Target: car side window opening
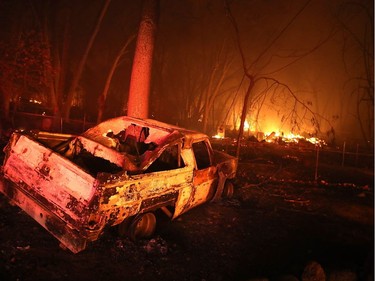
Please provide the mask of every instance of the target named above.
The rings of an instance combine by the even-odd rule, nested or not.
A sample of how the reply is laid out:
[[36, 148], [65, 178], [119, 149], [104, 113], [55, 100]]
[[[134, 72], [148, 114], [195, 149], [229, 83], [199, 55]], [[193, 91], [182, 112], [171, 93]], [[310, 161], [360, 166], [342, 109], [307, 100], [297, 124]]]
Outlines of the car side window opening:
[[204, 169], [210, 167], [211, 165], [210, 157], [207, 145], [206, 145], [205, 141], [201, 141], [199, 142], [193, 143], [192, 147], [196, 160], [198, 170]]
[[184, 167], [185, 165], [181, 156], [180, 150], [178, 145], [172, 145], [174, 146], [167, 147], [162, 153], [150, 166], [146, 171], [146, 173], [149, 172], [163, 171], [176, 169]]

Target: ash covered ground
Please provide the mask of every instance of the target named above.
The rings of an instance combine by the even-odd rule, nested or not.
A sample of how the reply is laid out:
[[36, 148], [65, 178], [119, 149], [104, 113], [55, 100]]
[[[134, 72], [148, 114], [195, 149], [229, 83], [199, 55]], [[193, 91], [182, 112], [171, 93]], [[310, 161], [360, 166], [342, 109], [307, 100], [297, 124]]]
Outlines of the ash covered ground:
[[374, 182], [373, 167], [349, 167], [329, 162], [332, 157], [321, 155], [317, 169], [316, 154], [275, 144], [259, 145], [243, 148], [235, 184], [236, 190], [233, 198], [199, 206], [173, 221], [169, 221], [162, 213], [157, 214], [158, 221], [156, 235], [151, 238], [134, 242], [127, 238], [120, 238], [115, 228], [108, 230], [99, 240], [92, 243], [83, 252], [76, 254], [60, 248], [57, 240], [16, 206], [12, 206], [4, 196], [0, 195], [0, 280], [208, 280], [373, 280], [374, 227], [374, 199], [373, 192]]

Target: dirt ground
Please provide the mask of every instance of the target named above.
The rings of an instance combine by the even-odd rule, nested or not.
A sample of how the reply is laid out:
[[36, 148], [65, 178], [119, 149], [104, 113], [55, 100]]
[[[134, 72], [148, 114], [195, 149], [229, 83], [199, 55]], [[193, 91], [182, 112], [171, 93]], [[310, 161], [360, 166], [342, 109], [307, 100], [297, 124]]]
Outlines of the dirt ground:
[[157, 214], [158, 222], [155, 237], [134, 242], [126, 238], [119, 238], [115, 228], [108, 230], [98, 241], [92, 242], [85, 251], [75, 254], [60, 248], [58, 241], [17, 207], [10, 205], [4, 196], [0, 195], [0, 280], [196, 280], [325, 280], [312, 278], [313, 270], [306, 265], [316, 262], [315, 275], [324, 275], [327, 280], [374, 280], [373, 268], [374, 238], [374, 196], [373, 192], [374, 182], [373, 169], [350, 168], [321, 163], [319, 167], [319, 178], [315, 179], [314, 160], [305, 161], [297, 154], [284, 153], [280, 155], [257, 149], [256, 155], [250, 151], [246, 157], [242, 157], [234, 183], [236, 188], [233, 198], [204, 204], [190, 211], [173, 221], [169, 221], [164, 214]]

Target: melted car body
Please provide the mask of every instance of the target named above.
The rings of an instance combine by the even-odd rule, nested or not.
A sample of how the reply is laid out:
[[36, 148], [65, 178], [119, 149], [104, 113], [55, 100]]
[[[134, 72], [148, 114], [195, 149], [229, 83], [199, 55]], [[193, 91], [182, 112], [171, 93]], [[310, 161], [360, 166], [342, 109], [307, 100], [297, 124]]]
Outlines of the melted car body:
[[213, 150], [207, 135], [149, 119], [140, 119], [123, 116], [105, 121], [79, 135], [73, 135], [42, 132], [29, 133], [23, 132], [14, 132], [4, 150], [5, 156], [1, 172], [0, 191], [27, 213], [59, 240], [62, 246], [76, 253], [85, 249], [88, 242], [97, 240], [107, 227], [123, 224], [129, 225], [129, 221], [137, 218], [142, 214], [161, 209], [168, 213], [172, 219], [177, 217], [194, 207], [208, 201], [220, 198], [229, 180], [235, 177], [237, 166], [237, 159], [222, 152]]

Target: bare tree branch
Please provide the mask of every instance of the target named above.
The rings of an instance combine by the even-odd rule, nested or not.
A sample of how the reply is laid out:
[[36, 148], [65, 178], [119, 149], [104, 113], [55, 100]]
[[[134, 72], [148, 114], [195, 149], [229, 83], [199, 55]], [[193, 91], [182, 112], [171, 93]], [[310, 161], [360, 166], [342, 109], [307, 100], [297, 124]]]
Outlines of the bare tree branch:
[[103, 91], [102, 92], [99, 96], [98, 101], [98, 110], [97, 123], [101, 123], [106, 101], [110, 86], [111, 81], [116, 69], [121, 62], [121, 60], [124, 56], [131, 42], [135, 39], [136, 35], [134, 33], [133, 35], [129, 37], [117, 55], [113, 63], [107, 76]]
[[83, 55], [81, 59], [77, 70], [73, 77], [73, 79], [66, 100], [63, 110], [63, 113], [65, 118], [69, 118], [70, 110], [74, 95], [78, 86], [85, 65], [87, 60], [87, 58], [93, 44], [100, 27], [103, 19], [109, 6], [110, 2], [110, 0], [105, 0], [104, 4], [101, 10], [99, 15], [94, 29], [92, 34], [91, 34], [90, 38]]
[[[264, 76], [265, 75], [271, 75], [281, 71], [285, 69], [304, 58], [311, 54], [321, 47], [323, 45], [329, 41], [329, 40], [338, 32], [332, 29], [326, 37], [320, 41], [312, 48], [301, 54], [295, 55], [295, 59], [286, 64], [281, 67], [270, 72], [265, 73], [260, 75]], [[288, 56], [288, 58], [293, 58], [289, 56]], [[272, 58], [271, 56], [270, 61]]]
[[[272, 82], [270, 86], [269, 85], [269, 89], [274, 88], [276, 92], [276, 88], [280, 86], [286, 89], [287, 93], [293, 98], [294, 102], [294, 106], [292, 110], [291, 111], [291, 116], [295, 118], [290, 119], [293, 124], [297, 121], [295, 120], [300, 120], [302, 123], [305, 118], [300, 118], [297, 112], [297, 104], [301, 105], [304, 109], [304, 115], [305, 117], [308, 112], [312, 117], [315, 123], [314, 124], [319, 133], [320, 131], [321, 125], [319, 121], [320, 120], [326, 121], [328, 125], [332, 128], [333, 128], [332, 124], [331, 123], [328, 119], [316, 112], [315, 112], [293, 92], [289, 86], [284, 83], [281, 82], [274, 78], [266, 77], [257, 77], [259, 78], [255, 79], [255, 83], [259, 82], [260, 80], [264, 80], [270, 82]], [[311, 121], [312, 119], [308, 119]]]
[[286, 31], [295, 21], [298, 16], [304, 11], [311, 1], [312, 0], [308, 0], [301, 8], [290, 20], [278, 34], [270, 43], [257, 57], [250, 65], [248, 68], [249, 69], [253, 68], [253, 66], [259, 62], [262, 57], [263, 56], [268, 52], [271, 47], [273, 47], [276, 42]]

